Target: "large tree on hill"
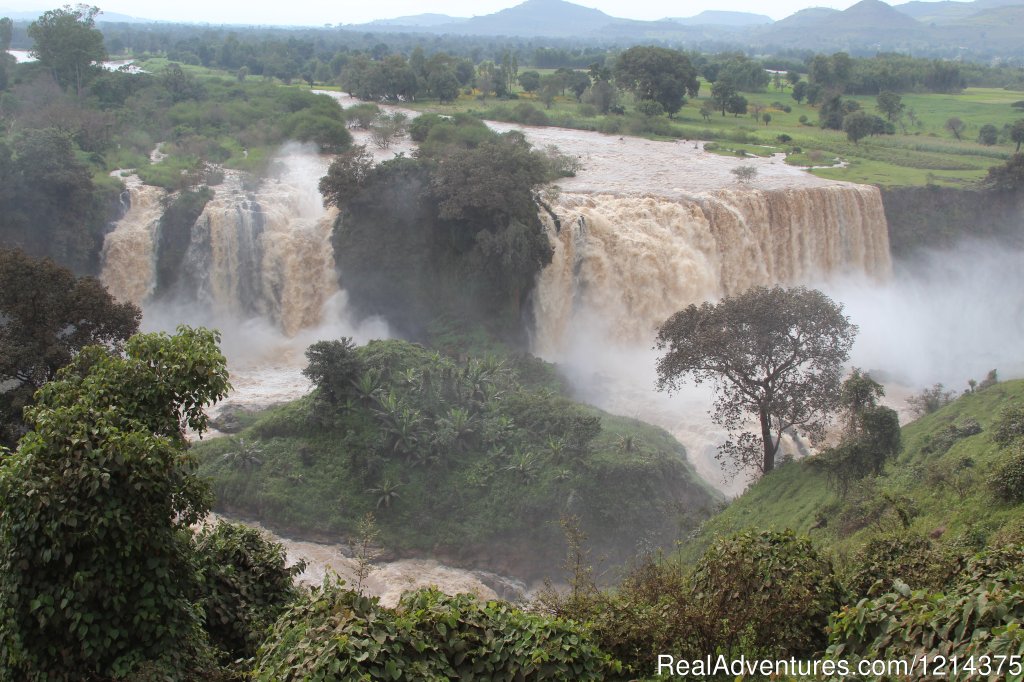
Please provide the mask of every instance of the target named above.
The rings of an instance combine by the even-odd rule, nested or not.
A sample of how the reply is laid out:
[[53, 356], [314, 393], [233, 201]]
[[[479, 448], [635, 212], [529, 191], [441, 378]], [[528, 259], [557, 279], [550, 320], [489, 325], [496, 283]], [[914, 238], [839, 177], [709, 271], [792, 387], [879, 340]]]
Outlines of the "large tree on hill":
[[[718, 456], [731, 462], [737, 470], [751, 467], [767, 473], [773, 470], [782, 435], [798, 430], [815, 442], [822, 438], [829, 416], [839, 405], [841, 368], [847, 359], [857, 329], [842, 313], [842, 307], [819, 291], [804, 288], [754, 287], [742, 294], [726, 298], [716, 304], [692, 305], [670, 317], [657, 332], [656, 348], [666, 353], [657, 361], [658, 390], [676, 391], [688, 378], [698, 385], [709, 380], [717, 391], [712, 417], [731, 434]], [[759, 421], [759, 436], [744, 430], [750, 415]]]
[[74, 87], [77, 94], [81, 95], [83, 86], [95, 68], [93, 62], [100, 62], [107, 57], [101, 32], [95, 28], [95, 16], [101, 12], [98, 7], [79, 5], [74, 8], [66, 4], [63, 8], [47, 11], [28, 27], [28, 35], [35, 41], [32, 52], [44, 66], [50, 68], [55, 80], [64, 88]]
[[656, 47], [633, 47], [621, 54], [615, 63], [615, 80], [624, 89], [632, 91], [638, 99], [657, 101], [670, 116], [678, 112], [685, 102], [685, 95], [695, 97], [699, 89], [698, 73], [687, 56], [678, 51]]
[[12, 443], [21, 430], [21, 410], [31, 402], [33, 393], [56, 376], [57, 370], [69, 363], [84, 346], [97, 344], [116, 349], [138, 330], [141, 311], [131, 303], [117, 303], [97, 279], [89, 277], [77, 278], [68, 270], [48, 260], [36, 260], [19, 251], [0, 249], [0, 443]]

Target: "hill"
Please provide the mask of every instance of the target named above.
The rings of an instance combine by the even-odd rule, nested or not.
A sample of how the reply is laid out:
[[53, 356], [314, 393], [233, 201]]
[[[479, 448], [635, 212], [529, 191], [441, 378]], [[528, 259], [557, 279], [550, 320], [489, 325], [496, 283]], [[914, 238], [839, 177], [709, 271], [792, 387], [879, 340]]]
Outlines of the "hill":
[[372, 21], [363, 25], [367, 27], [404, 27], [413, 28], [432, 27], [440, 25], [463, 23], [469, 19], [458, 17], [435, 13], [425, 13], [421, 14], [398, 17], [390, 19], [381, 19]]
[[521, 4], [489, 15], [474, 17], [456, 25], [458, 33], [468, 35], [518, 35], [540, 37], [572, 36], [589, 33], [598, 30], [615, 21], [614, 18], [598, 10], [584, 7], [562, 0], [527, 0]]
[[[839, 495], [828, 485], [828, 478], [813, 458], [786, 464], [757, 482], [719, 514], [707, 522], [682, 553], [692, 561], [716, 537], [747, 529], [793, 529], [810, 535], [817, 545], [830, 549], [842, 560], [874, 537], [894, 532], [932, 538], [950, 546], [978, 549], [999, 536], [1019, 533], [1024, 527], [1024, 505], [1003, 503], [995, 497], [987, 482], [1007, 454], [992, 438], [992, 427], [1004, 407], [1024, 405], [1024, 379], [1002, 383], [963, 396], [935, 412], [902, 427], [903, 451], [877, 478], [867, 478], [851, 488], [845, 497]], [[970, 434], [972, 422], [981, 427], [979, 432]]]
[[765, 15], [744, 12], [711, 10], [706, 10], [694, 16], [683, 18], [669, 18], [665, 20], [684, 25], [713, 25], [738, 27], [759, 26], [773, 23], [772, 19]]
[[1018, 0], [975, 0], [971, 2], [944, 0], [932, 2], [916, 0], [893, 6], [894, 9], [915, 19], [924, 24], [933, 24], [937, 25], [957, 23], [980, 12], [999, 7], [1023, 4]]
[[398, 341], [375, 341], [349, 354], [333, 349], [323, 355], [334, 363], [316, 394], [255, 416], [235, 438], [222, 438], [197, 445], [202, 475], [212, 478], [217, 510], [257, 519], [282, 533], [308, 538], [352, 537], [366, 512], [376, 513], [383, 545], [399, 556], [428, 556], [459, 565], [490, 570], [528, 580], [561, 576], [566, 547], [559, 523], [562, 516], [578, 516], [598, 555], [617, 565], [655, 547], [668, 547], [705, 517], [721, 497], [702, 482], [686, 460], [683, 448], [666, 432], [634, 420], [606, 414], [567, 399], [550, 367], [533, 359], [468, 361], [460, 364], [415, 345]]

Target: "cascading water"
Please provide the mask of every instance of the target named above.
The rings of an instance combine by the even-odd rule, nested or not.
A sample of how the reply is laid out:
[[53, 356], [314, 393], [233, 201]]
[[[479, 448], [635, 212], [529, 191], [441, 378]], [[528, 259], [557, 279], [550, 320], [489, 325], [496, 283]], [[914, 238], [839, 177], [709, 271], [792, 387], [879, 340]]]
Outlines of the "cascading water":
[[277, 178], [264, 180], [257, 191], [246, 191], [241, 175], [229, 174], [195, 224], [184, 264], [184, 279], [192, 283], [195, 299], [222, 314], [263, 317], [278, 325], [289, 337], [320, 322], [324, 305], [338, 290], [333, 253], [329, 245], [335, 211], [324, 209], [317, 188], [317, 181], [326, 173], [327, 161], [312, 152], [292, 149], [280, 156], [281, 171]]
[[592, 335], [596, 323], [610, 342], [649, 344], [658, 325], [684, 306], [738, 293], [754, 285], [807, 283], [854, 273], [885, 280], [891, 270], [886, 223], [878, 189], [851, 184], [778, 190], [720, 190], [686, 198], [561, 193], [550, 207], [559, 218], [560, 231], [549, 217], [546, 221], [554, 248], [553, 263], [540, 275], [534, 301], [536, 339], [534, 348], [544, 356], [558, 356], [576, 329]]
[[154, 293], [156, 264], [156, 243], [160, 221], [164, 208], [162, 201], [166, 194], [163, 189], [146, 185], [135, 175], [123, 179], [126, 187], [128, 207], [115, 229], [106, 237], [102, 256], [104, 267], [101, 277], [103, 283], [114, 297], [121, 301], [130, 301], [140, 305]]

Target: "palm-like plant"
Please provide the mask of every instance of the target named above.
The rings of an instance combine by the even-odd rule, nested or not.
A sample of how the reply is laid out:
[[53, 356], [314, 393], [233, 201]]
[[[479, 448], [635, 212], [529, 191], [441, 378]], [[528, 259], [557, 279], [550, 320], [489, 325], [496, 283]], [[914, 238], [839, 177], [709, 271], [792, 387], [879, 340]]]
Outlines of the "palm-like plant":
[[385, 478], [377, 487], [368, 489], [368, 492], [377, 496], [376, 508], [390, 508], [393, 502], [400, 497], [398, 490], [402, 484], [394, 482], [389, 478]]
[[255, 444], [251, 442], [247, 442], [241, 438], [237, 438], [234, 442], [235, 447], [230, 451], [222, 456], [221, 460], [229, 464], [234, 468], [250, 472], [262, 465], [262, 459], [258, 456], [263, 453], [260, 448]]
[[525, 484], [530, 483], [536, 479], [539, 467], [535, 454], [521, 451], [517, 448], [513, 454], [512, 462], [504, 468], [505, 470], [512, 473], [517, 477]]

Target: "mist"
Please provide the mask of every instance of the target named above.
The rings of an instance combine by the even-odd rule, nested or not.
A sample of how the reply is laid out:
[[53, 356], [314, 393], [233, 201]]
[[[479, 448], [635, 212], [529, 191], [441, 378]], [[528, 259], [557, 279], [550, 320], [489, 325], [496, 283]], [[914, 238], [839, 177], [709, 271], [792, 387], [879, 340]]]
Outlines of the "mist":
[[[970, 241], [948, 250], [923, 252], [913, 259], [895, 264], [893, 275], [886, 282], [864, 276], [848, 276], [815, 285], [844, 306], [844, 311], [859, 328], [849, 364], [864, 369], [887, 387], [889, 404], [902, 411], [902, 420], [907, 421], [906, 395], [940, 382], [953, 391], [966, 389], [968, 379], [982, 380], [991, 369], [997, 369], [1000, 379], [1024, 377], [1024, 248], [999, 243]], [[692, 464], [706, 481], [728, 495], [738, 495], [752, 479], [749, 472], [731, 476], [714, 457], [726, 433], [709, 418], [714, 395], [710, 385], [688, 385], [672, 396], [655, 390], [657, 352], [652, 348], [656, 329], [644, 330], [649, 342], [622, 343], [606, 319], [593, 311], [577, 310], [559, 350], [546, 353], [544, 358], [558, 363], [578, 398], [614, 413], [635, 417], [663, 427], [684, 444]]]
[[982, 380], [991, 369], [997, 369], [1001, 379], [1024, 377], [1024, 248], [999, 242], [965, 241], [948, 250], [928, 250], [895, 265], [892, 279], [881, 285], [853, 278], [820, 285], [823, 290], [844, 305], [847, 315], [861, 328], [850, 359], [854, 365], [875, 373], [880, 380], [919, 389], [940, 382], [948, 388], [966, 389], [968, 379]]

